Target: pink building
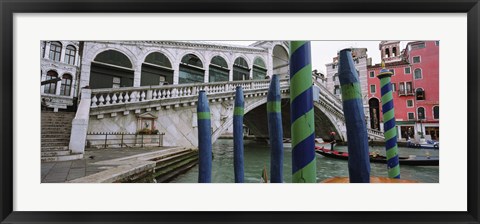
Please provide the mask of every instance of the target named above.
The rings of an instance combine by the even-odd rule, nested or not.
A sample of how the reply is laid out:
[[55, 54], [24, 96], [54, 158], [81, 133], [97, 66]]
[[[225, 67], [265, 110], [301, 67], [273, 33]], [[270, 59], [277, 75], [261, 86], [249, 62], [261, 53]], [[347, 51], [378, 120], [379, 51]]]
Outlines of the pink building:
[[[391, 79], [395, 109], [396, 124], [398, 129], [399, 139], [414, 138], [419, 138], [422, 134], [427, 139], [431, 138], [437, 141], [439, 136], [439, 41], [417, 41], [408, 43], [405, 49], [400, 50], [400, 41], [382, 41], [379, 45], [382, 58], [385, 62], [385, 68], [392, 70], [394, 74]], [[367, 66], [368, 76], [368, 100], [370, 115], [370, 128], [382, 130], [383, 123], [381, 109], [381, 101], [380, 82], [377, 76], [382, 68], [380, 63], [375, 65]]]

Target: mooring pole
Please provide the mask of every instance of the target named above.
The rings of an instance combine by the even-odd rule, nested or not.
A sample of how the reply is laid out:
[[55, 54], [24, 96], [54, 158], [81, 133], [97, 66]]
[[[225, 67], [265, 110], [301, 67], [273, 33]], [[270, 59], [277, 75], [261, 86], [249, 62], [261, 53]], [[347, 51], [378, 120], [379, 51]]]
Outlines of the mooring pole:
[[280, 84], [278, 75], [274, 74], [271, 79], [271, 80], [267, 96], [267, 107], [268, 121], [269, 139], [271, 151], [270, 170], [270, 175], [271, 183], [283, 183], [283, 152], [284, 154], [283, 145], [283, 131], [282, 122], [281, 105]]
[[309, 41], [290, 41], [290, 90], [291, 112], [291, 127], [292, 149], [292, 183], [316, 183], [316, 163], [314, 147], [315, 147], [315, 137], [313, 100], [312, 85], [311, 47]]
[[233, 124], [234, 149], [234, 165], [235, 183], [244, 183], [244, 155], [243, 132], [243, 128], [244, 106], [244, 101], [243, 90], [241, 86], [237, 86], [236, 88], [235, 103], [234, 107]]
[[393, 73], [385, 68], [384, 62], [382, 62], [382, 69], [377, 77], [380, 79], [380, 85], [382, 97], [381, 98], [382, 106], [382, 110], [384, 125], [384, 131], [387, 163], [388, 177], [400, 179], [400, 169], [398, 153], [397, 140], [397, 133], [394, 110], [394, 105], [391, 84], [391, 76]]
[[350, 183], [370, 183], [370, 167], [368, 141], [368, 137], [362, 100], [362, 95], [358, 75], [354, 66], [351, 49], [340, 50], [338, 71], [341, 88], [344, 114], [347, 132], [348, 150], [348, 159], [349, 177]]
[[197, 107], [198, 136], [199, 158], [199, 170], [198, 183], [211, 183], [212, 154], [211, 129], [211, 122], [209, 106], [208, 101], [205, 90], [200, 90]]

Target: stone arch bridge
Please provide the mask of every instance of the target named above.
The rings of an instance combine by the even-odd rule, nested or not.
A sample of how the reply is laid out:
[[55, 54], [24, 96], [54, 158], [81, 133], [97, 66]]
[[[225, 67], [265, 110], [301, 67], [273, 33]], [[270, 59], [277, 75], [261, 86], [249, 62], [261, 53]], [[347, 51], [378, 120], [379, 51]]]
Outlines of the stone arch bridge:
[[[256, 136], [264, 137], [268, 136], [266, 107], [267, 95], [270, 80], [253, 80], [161, 86], [131, 87], [112, 89], [83, 89], [80, 103], [73, 123], [70, 147], [74, 152], [81, 150], [78, 141], [91, 140], [86, 136], [87, 132], [118, 132], [135, 133], [144, 128], [145, 123], [153, 125], [155, 129], [165, 133], [163, 141], [163, 146], [174, 146], [197, 147], [197, 123], [196, 106], [198, 93], [201, 89], [207, 91], [212, 121], [212, 137], [213, 143], [228, 128], [233, 124], [233, 109], [235, 90], [237, 86], [243, 86], [245, 101], [245, 113], [244, 124], [249, 127]], [[319, 99], [314, 102], [315, 112], [316, 136], [328, 139], [329, 131], [337, 131], [339, 139], [346, 141], [346, 128], [342, 108], [342, 102], [322, 86], [316, 84], [320, 89]], [[290, 137], [289, 79], [281, 79], [282, 110], [284, 127], [284, 137]], [[383, 139], [383, 133], [373, 130], [367, 130], [371, 139]]]

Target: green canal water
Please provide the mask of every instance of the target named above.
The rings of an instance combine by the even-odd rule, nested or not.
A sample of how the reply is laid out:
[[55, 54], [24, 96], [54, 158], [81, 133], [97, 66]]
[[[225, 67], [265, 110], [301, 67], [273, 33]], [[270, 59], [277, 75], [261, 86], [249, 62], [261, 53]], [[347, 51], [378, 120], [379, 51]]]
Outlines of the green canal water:
[[[245, 183], [260, 183], [262, 171], [265, 165], [269, 171], [270, 161], [270, 149], [267, 143], [250, 140], [244, 140], [244, 147]], [[212, 161], [212, 183], [234, 183], [233, 154], [233, 139], [219, 139], [212, 146], [214, 158]], [[340, 160], [330, 158], [326, 158], [318, 154], [316, 155], [317, 177], [317, 183], [332, 177], [348, 177], [348, 161]], [[439, 183], [439, 166], [407, 166], [405, 165], [401, 167], [401, 179], [415, 180], [424, 183]], [[399, 156], [407, 156], [411, 155], [424, 156], [428, 153], [431, 156], [439, 156], [439, 150], [422, 149], [404, 148], [399, 146]], [[173, 183], [196, 183], [198, 179], [198, 165], [171, 181]], [[291, 183], [291, 147], [284, 146], [284, 182]], [[386, 164], [371, 163], [371, 176], [387, 177], [387, 171]], [[381, 155], [385, 155], [385, 151], [384, 147], [372, 146], [369, 151], [378, 151]], [[347, 146], [335, 146], [336, 150], [341, 151], [347, 151]], [[327, 148], [331, 147], [328, 144]]]

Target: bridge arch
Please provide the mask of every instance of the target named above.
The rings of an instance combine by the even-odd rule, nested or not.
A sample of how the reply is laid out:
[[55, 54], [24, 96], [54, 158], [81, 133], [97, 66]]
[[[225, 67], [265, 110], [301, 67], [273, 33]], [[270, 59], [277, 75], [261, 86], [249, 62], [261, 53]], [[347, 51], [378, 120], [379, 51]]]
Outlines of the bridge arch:
[[[245, 98], [244, 120], [244, 124], [251, 129], [252, 129], [257, 137], [264, 138], [268, 137], [268, 128], [266, 106], [267, 103], [266, 92], [265, 97], [253, 98]], [[344, 139], [343, 121], [339, 121], [332, 115], [324, 110], [319, 104], [315, 103], [314, 109], [315, 119], [315, 133], [316, 137], [328, 138], [331, 131], [338, 133], [340, 139]], [[284, 132], [284, 137], [290, 137], [290, 105], [288, 91], [283, 89], [282, 94], [282, 120]], [[213, 132], [212, 137], [213, 142], [215, 142], [221, 134], [225, 132], [233, 123], [233, 116], [229, 116], [223, 124]], [[259, 118], [255, 120], [248, 120], [253, 118], [251, 117]], [[258, 113], [254, 115], [248, 113], [252, 112]]]

